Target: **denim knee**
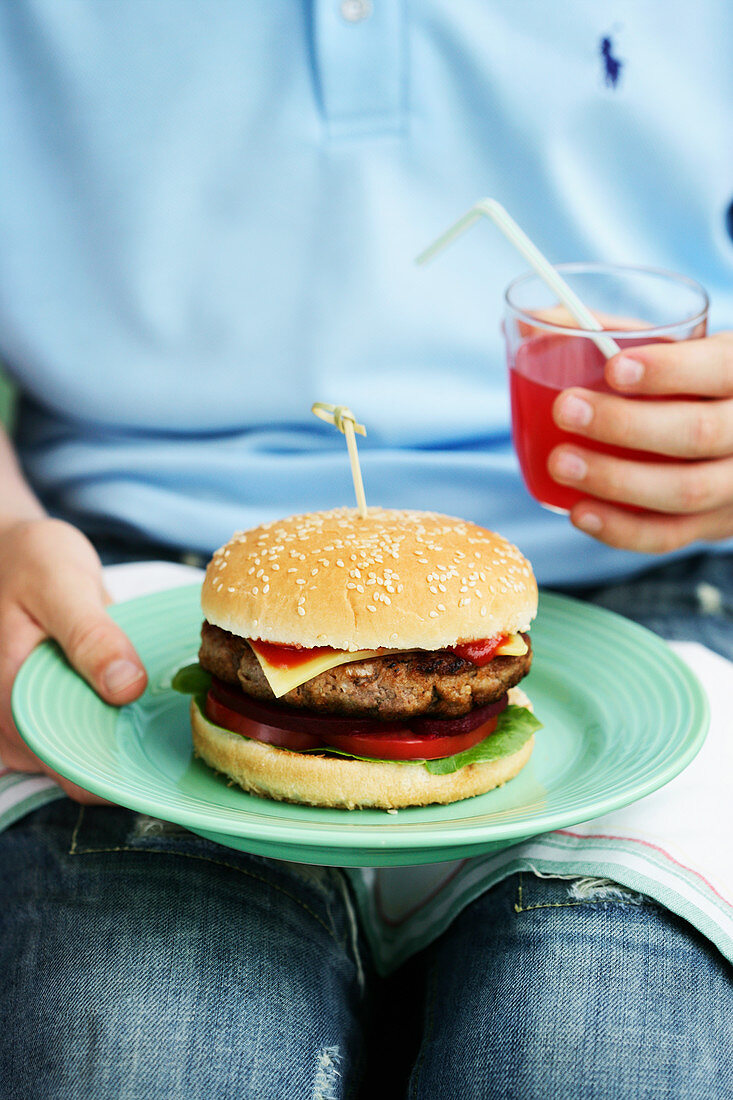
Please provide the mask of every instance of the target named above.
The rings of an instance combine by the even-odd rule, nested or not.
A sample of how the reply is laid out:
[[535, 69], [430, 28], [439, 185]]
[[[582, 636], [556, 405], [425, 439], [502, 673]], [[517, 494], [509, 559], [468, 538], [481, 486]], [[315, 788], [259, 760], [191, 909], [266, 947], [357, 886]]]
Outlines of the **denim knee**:
[[43, 809], [0, 838], [13, 906], [3, 917], [2, 964], [12, 983], [3, 1005], [0, 1038], [0, 1080], [11, 1083], [7, 1098], [65, 1100], [85, 1095], [98, 1100], [154, 1100], [158, 1097], [287, 1097], [341, 1096], [359, 1073], [366, 964], [345, 879], [338, 870], [293, 867], [221, 848], [191, 834], [119, 809], [82, 809], [61, 804]]
[[523, 873], [512, 877], [465, 909], [444, 936], [426, 952], [426, 1013], [422, 1045], [410, 1081], [410, 1096], [440, 1100], [444, 1097], [540, 1100], [561, 1095], [569, 1100], [620, 1100], [648, 1096], [721, 1100], [733, 1087], [729, 1037], [722, 1036], [720, 1006], [730, 995], [725, 961], [694, 930], [647, 898], [605, 881], [546, 879]]

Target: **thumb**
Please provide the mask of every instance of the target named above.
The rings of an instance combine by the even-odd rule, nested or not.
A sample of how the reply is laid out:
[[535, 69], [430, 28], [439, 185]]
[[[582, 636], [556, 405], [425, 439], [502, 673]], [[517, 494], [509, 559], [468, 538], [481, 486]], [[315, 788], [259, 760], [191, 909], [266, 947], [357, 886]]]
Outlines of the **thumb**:
[[96, 577], [76, 575], [74, 584], [55, 589], [52, 598], [43, 601], [42, 627], [58, 641], [70, 662], [105, 701], [119, 706], [137, 698], [145, 689], [147, 677], [141, 661], [128, 637], [106, 612], [105, 603], [109, 600]]

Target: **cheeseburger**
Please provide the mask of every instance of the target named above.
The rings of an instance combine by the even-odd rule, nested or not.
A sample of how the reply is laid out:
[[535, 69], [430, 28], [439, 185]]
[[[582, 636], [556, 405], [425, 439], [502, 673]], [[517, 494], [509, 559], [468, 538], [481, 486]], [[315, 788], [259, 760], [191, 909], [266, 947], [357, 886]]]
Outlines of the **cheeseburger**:
[[348, 508], [287, 518], [236, 534], [212, 556], [202, 588], [203, 627], [198, 666], [180, 671], [173, 686], [192, 693], [191, 714], [195, 752], [201, 759], [249, 792], [277, 800], [340, 808], [379, 807], [386, 809], [455, 801], [485, 792], [512, 779], [529, 760], [538, 723], [519, 684], [529, 671], [532, 655], [528, 630], [537, 608], [537, 584], [527, 559], [503, 537], [466, 521], [431, 513], [370, 508], [366, 517]]

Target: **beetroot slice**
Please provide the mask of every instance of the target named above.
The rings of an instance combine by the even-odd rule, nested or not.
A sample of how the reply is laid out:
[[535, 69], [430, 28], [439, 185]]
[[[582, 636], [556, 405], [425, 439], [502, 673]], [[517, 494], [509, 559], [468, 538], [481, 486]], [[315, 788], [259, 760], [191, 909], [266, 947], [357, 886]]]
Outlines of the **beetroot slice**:
[[404, 720], [382, 721], [376, 719], [356, 718], [340, 715], [317, 715], [310, 711], [265, 702], [248, 696], [240, 689], [213, 676], [211, 690], [214, 696], [227, 706], [253, 720], [282, 729], [325, 737], [329, 732], [333, 734], [396, 734], [402, 731], [411, 730], [421, 735], [440, 735], [463, 734], [471, 731], [502, 712], [508, 704], [508, 697], [505, 693], [499, 700], [474, 709], [466, 715], [454, 719], [419, 717]]
[[489, 704], [475, 708], [467, 714], [458, 718], [448, 719], [421, 717], [410, 719], [409, 725], [412, 730], [423, 735], [430, 734], [458, 734], [467, 733], [481, 725], [491, 718], [500, 714], [508, 706], [508, 696], [506, 692], [500, 699]]
[[374, 719], [359, 719], [341, 715], [317, 715], [312, 711], [268, 703], [247, 695], [240, 689], [212, 676], [211, 690], [225, 705], [255, 721], [293, 731], [311, 733], [316, 736], [330, 732], [336, 734], [363, 733], [397, 733], [406, 729], [407, 723], [403, 721], [381, 721]]

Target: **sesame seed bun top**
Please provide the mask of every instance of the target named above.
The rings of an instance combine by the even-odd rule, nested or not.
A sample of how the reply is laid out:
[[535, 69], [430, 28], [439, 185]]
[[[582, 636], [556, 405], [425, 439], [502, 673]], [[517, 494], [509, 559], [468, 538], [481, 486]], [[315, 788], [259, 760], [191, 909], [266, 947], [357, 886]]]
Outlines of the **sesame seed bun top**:
[[202, 588], [202, 611], [209, 622], [239, 636], [308, 647], [327, 646], [345, 650], [378, 649], [436, 649], [466, 641], [527, 630], [537, 608], [537, 586], [529, 561], [503, 537], [464, 520], [433, 513], [370, 508], [365, 519], [353, 508], [293, 516], [238, 533], [215, 553], [208, 567]]

